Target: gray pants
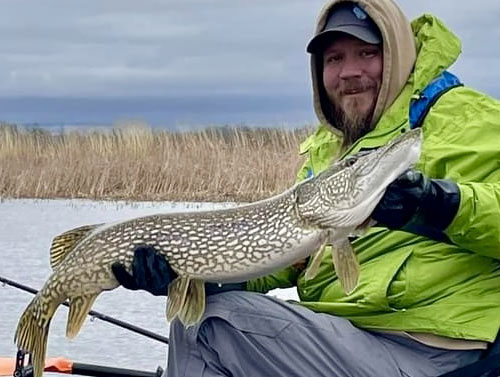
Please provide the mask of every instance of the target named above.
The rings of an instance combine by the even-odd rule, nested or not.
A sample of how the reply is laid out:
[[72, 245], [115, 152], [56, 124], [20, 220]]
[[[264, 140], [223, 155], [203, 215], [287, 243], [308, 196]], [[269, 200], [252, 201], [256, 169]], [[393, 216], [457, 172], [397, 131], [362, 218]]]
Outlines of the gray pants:
[[401, 336], [376, 334], [356, 328], [347, 320], [327, 314], [316, 313], [303, 307], [268, 296], [250, 292], [233, 291], [208, 296], [206, 312], [202, 321], [197, 325], [186, 329], [176, 320], [171, 325], [167, 372], [167, 377], [214, 377], [218, 376], [247, 377], [271, 376], [276, 377], [311, 377], [380, 376], [387, 377], [398, 376], [435, 376], [473, 362], [480, 358], [482, 351], [450, 351], [426, 346]]

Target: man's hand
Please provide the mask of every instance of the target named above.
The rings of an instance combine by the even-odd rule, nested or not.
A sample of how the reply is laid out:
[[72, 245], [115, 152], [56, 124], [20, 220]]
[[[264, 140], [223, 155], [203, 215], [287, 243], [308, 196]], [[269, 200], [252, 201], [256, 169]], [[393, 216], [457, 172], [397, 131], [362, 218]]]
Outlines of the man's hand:
[[457, 213], [460, 202], [460, 193], [457, 184], [451, 180], [439, 179], [431, 179], [419, 171], [410, 169], [405, 172], [387, 187], [385, 194], [373, 212], [371, 217], [379, 223], [391, 229], [399, 229], [437, 239], [444, 237], [443, 231], [450, 225]]
[[134, 251], [134, 258], [132, 264], [132, 273], [128, 272], [123, 264], [116, 262], [111, 266], [113, 273], [120, 284], [128, 289], [135, 290], [145, 290], [156, 296], [168, 296], [168, 286], [177, 276], [170, 266], [167, 260], [162, 256], [151, 246], [143, 245], [145, 246], [138, 246]]
[[[123, 287], [133, 290], [145, 290], [156, 296], [168, 296], [168, 285], [178, 276], [172, 269], [167, 260], [162, 256], [151, 246], [143, 245], [145, 246], [138, 246], [134, 251], [134, 258], [132, 264], [132, 273], [129, 273], [124, 266], [119, 261], [112, 264], [112, 271], [118, 281]], [[206, 296], [223, 292], [234, 290], [246, 290], [246, 282], [241, 283], [225, 284], [209, 283], [205, 283]]]

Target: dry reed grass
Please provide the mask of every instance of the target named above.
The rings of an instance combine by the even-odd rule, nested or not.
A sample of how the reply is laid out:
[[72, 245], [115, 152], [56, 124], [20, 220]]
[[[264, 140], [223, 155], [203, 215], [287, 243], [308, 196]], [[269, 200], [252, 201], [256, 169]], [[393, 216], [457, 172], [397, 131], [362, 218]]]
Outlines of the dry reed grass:
[[107, 131], [64, 132], [60, 134], [53, 134], [41, 129], [25, 130], [16, 126], [4, 124], [0, 126], [0, 198], [80, 198], [103, 199], [193, 201], [253, 201], [276, 194], [293, 184], [296, 172], [301, 162], [298, 152], [298, 144], [310, 130], [306, 128], [294, 130], [235, 128], [226, 127], [212, 128], [194, 132], [175, 133], [139, 125], [113, 128]]

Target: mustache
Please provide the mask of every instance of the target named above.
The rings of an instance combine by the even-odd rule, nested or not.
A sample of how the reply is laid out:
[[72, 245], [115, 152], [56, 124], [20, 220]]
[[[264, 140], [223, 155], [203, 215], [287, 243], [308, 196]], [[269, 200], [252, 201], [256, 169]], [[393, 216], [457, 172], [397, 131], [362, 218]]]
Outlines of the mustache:
[[376, 82], [373, 80], [365, 78], [361, 79], [354, 79], [344, 80], [339, 83], [338, 88], [338, 92], [342, 95], [366, 91], [372, 89], [376, 89]]

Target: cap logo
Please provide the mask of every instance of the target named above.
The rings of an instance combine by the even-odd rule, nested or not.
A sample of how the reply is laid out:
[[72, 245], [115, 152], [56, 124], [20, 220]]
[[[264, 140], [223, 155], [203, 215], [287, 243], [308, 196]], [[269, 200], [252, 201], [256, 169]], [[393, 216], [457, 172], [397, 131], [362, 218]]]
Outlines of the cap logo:
[[356, 6], [354, 6], [353, 11], [354, 15], [359, 19], [361, 20], [365, 20], [368, 17], [365, 11], [363, 11], [360, 7]]

